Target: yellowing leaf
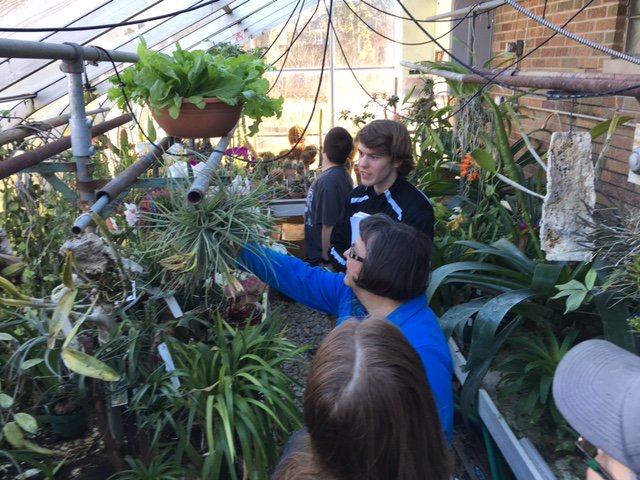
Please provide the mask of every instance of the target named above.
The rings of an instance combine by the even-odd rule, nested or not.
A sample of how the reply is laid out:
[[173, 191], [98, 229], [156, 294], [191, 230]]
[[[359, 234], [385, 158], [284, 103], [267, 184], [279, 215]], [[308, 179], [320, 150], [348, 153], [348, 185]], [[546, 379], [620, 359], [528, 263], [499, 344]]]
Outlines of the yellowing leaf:
[[65, 286], [65, 290], [62, 296], [58, 302], [53, 313], [49, 330], [49, 337], [47, 341], [47, 345], [50, 349], [54, 348], [56, 338], [63, 327], [65, 322], [68, 321], [69, 316], [74, 304], [77, 291], [76, 289], [69, 289]]
[[74, 291], [75, 287], [73, 280], [73, 271], [72, 267], [75, 262], [73, 252], [70, 250], [68, 250], [63, 268], [62, 274], [63, 284], [69, 289]]
[[104, 363], [96, 358], [74, 349], [66, 347], [62, 349], [62, 357], [63, 361], [67, 367], [74, 372], [85, 376], [111, 382], [120, 380], [120, 375]]
[[19, 427], [17, 423], [12, 421], [7, 423], [3, 428], [3, 432], [6, 439], [13, 447], [18, 448], [23, 448], [24, 444], [24, 434], [20, 427]]
[[25, 431], [29, 433], [33, 434], [37, 433], [38, 425], [36, 419], [32, 416], [28, 414], [20, 412], [15, 414], [14, 418], [18, 425]]

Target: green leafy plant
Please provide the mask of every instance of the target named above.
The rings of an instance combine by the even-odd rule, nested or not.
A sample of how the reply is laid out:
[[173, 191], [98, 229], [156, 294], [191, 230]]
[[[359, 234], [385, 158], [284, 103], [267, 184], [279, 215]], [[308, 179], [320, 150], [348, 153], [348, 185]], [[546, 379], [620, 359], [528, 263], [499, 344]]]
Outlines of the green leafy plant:
[[545, 332], [545, 338], [529, 335], [509, 339], [508, 343], [514, 353], [507, 355], [505, 359], [497, 364], [495, 369], [502, 373], [499, 385], [500, 398], [504, 399], [516, 394], [520, 395], [515, 407], [516, 415], [526, 415], [530, 424], [536, 424], [545, 412], [549, 412], [555, 423], [561, 425], [564, 421], [556, 406], [550, 393], [553, 378], [557, 365], [574, 343], [578, 334], [577, 330], [570, 333], [560, 343], [546, 322], [541, 329]]
[[187, 202], [184, 191], [177, 189], [172, 192], [171, 201], [157, 205], [157, 211], [142, 215], [141, 219], [152, 231], [152, 239], [148, 247], [149, 264], [157, 263], [161, 268], [160, 274], [169, 288], [181, 289], [186, 297], [204, 294], [205, 300], [213, 287], [215, 275], [219, 274], [229, 283], [233, 283], [231, 272], [236, 266], [235, 260], [241, 249], [247, 244], [264, 242], [273, 230], [273, 221], [261, 207], [263, 203], [264, 185], [258, 184], [248, 191], [237, 191], [222, 184], [216, 176], [213, 188], [200, 204], [194, 205]]
[[556, 299], [564, 297], [567, 297], [565, 313], [577, 310], [585, 301], [589, 301], [588, 297], [595, 284], [597, 276], [597, 271], [593, 268], [586, 273], [584, 284], [577, 280], [570, 280], [569, 282], [555, 286], [560, 292], [550, 299]]
[[[438, 313], [444, 312], [439, 320], [447, 338], [455, 332], [461, 337], [464, 325], [472, 318], [471, 336], [466, 367], [469, 373], [462, 390], [462, 406], [465, 412], [469, 412], [475, 403], [477, 390], [495, 358], [511, 334], [518, 329], [525, 319], [530, 319], [538, 323], [549, 321], [561, 322], [563, 318], [560, 304], [550, 299], [556, 291], [555, 285], [582, 277], [589, 268], [589, 264], [578, 264], [572, 269], [565, 263], [549, 263], [532, 260], [506, 239], [502, 239], [489, 245], [478, 242], [464, 241], [458, 243], [471, 249], [467, 254], [476, 257], [477, 261], [463, 261], [447, 264], [433, 271], [427, 293], [430, 303]], [[436, 293], [444, 294], [446, 290], [438, 292], [446, 284], [463, 287], [453, 297], [464, 295], [468, 298], [450, 307], [451, 299], [442, 300]], [[442, 303], [446, 304], [449, 308], [443, 308]]]
[[168, 449], [153, 456], [147, 464], [141, 460], [128, 457], [125, 459], [130, 468], [114, 475], [110, 476], [108, 480], [182, 480], [186, 478], [196, 478], [187, 475], [186, 468], [180, 465], [175, 464], [170, 450]]
[[[268, 470], [278, 458], [277, 446], [288, 433], [301, 426], [292, 389], [295, 381], [281, 369], [282, 362], [294, 360], [302, 350], [285, 338], [278, 321], [272, 318], [265, 324], [237, 329], [231, 327], [218, 316], [212, 338], [213, 346], [200, 342], [187, 345], [176, 341], [170, 342], [170, 349], [175, 359], [176, 366], [182, 374], [180, 380], [185, 393], [176, 405], [176, 413], [189, 419], [184, 430], [179, 433], [178, 457], [185, 451], [190, 459], [202, 467], [200, 478], [220, 478], [221, 472], [226, 470], [230, 478], [268, 479]], [[203, 433], [207, 451], [204, 461], [193, 442], [194, 426], [198, 426]]]
[[135, 65], [124, 70], [120, 75], [125, 86], [121, 86], [117, 78], [112, 78], [111, 82], [118, 86], [109, 89], [109, 99], [118, 101], [119, 108], [126, 109], [126, 101], [125, 97], [142, 105], [148, 103], [153, 110], [167, 109], [172, 119], [178, 118], [182, 104], [186, 99], [203, 110], [206, 97], [216, 98], [229, 105], [243, 104], [243, 114], [255, 121], [249, 128], [250, 135], [256, 133], [263, 118], [273, 116], [281, 117], [283, 97], [275, 99], [268, 97], [269, 83], [263, 74], [271, 68], [262, 58], [252, 55], [225, 56], [201, 50], [187, 51], [178, 46], [172, 55], [148, 49], [145, 41], [142, 38], [138, 50], [139, 60]]

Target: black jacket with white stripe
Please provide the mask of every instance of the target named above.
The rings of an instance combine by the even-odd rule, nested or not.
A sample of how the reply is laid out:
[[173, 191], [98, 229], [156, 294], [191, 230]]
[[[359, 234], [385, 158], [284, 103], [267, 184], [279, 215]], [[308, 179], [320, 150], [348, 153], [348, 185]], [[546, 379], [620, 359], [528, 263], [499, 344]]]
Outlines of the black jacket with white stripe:
[[432, 239], [434, 234], [434, 210], [428, 197], [421, 191], [402, 177], [398, 177], [389, 189], [377, 195], [373, 187], [357, 186], [350, 194], [345, 208], [342, 215], [333, 229], [331, 237], [331, 249], [329, 253], [329, 257], [333, 266], [336, 271], [345, 271], [346, 263], [343, 254], [351, 245], [351, 230], [350, 219], [352, 215], [358, 212], [363, 212], [368, 214], [383, 213], [401, 222], [412, 226], [425, 233]]

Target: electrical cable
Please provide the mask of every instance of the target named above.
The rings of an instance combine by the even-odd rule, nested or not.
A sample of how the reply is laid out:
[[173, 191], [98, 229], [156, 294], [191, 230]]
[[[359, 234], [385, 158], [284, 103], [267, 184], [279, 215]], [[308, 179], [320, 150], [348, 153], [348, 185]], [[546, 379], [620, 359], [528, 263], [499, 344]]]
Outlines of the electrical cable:
[[[576, 98], [586, 98], [608, 96], [626, 92], [640, 87], [639, 85], [599, 93], [567, 94], [557, 94], [541, 93], [529, 90], [525, 90], [515, 87], [503, 84], [495, 79], [505, 71], [511, 67], [519, 63], [554, 38], [559, 32], [554, 33], [529, 52], [511, 64], [505, 67], [495, 74], [491, 76], [477, 70], [460, 59], [430, 35], [417, 21], [403, 3], [399, 0], [397, 1], [408, 16], [414, 18], [414, 22], [418, 28], [440, 48], [444, 51], [454, 60], [475, 74], [483, 78], [488, 82], [484, 85], [461, 105], [457, 108], [448, 116], [443, 118], [443, 121], [454, 116], [467, 106], [466, 105], [475, 99], [489, 85], [494, 84], [504, 88], [528, 95], [540, 96], [552, 100], [556, 100]], [[595, 0], [589, 0], [586, 4], [577, 11], [563, 26], [563, 27], [570, 23], [574, 18], [585, 10]]]
[[[349, 4], [347, 0], [343, 0], [343, 2], [347, 7], [351, 11], [355, 17], [369, 29], [376, 34], [385, 39], [395, 44], [406, 46], [419, 46], [428, 44], [433, 42], [433, 40], [422, 42], [403, 42], [395, 40], [379, 32], [367, 23], [359, 14], [355, 12]], [[416, 22], [418, 20], [413, 20]]]
[[[393, 12], [386, 11], [364, 0], [359, 0], [360, 2], [377, 11], [386, 15], [403, 20], [410, 21], [413, 19], [406, 17], [392, 13]], [[417, 22], [422, 23], [429, 23], [448, 22], [457, 21], [460, 19], [451, 17], [446, 19], [424, 20], [416, 20]], [[486, 9], [477, 13], [480, 14], [489, 13], [503, 5], [498, 5]], [[481, 8], [482, 4], [487, 2], [482, 2], [476, 5], [472, 8]], [[465, 14], [465, 16], [459, 18], [462, 19], [467, 18], [468, 14]]]
[[219, 0], [211, 0], [202, 4], [169, 13], [148, 18], [117, 23], [79, 27], [62, 27], [18, 28], [12, 28], [0, 27], [0, 32], [19, 33], [58, 32], [66, 32], [116, 28], [124, 26], [135, 25], [148, 22], [173, 17], [185, 13], [191, 12], [218, 2]]
[[[390, 107], [381, 104], [371, 95], [357, 77], [346, 55], [334, 26], [332, 23], [332, 29], [334, 37], [347, 66], [355, 81], [367, 96], [377, 105], [384, 110], [393, 114], [404, 120], [412, 122], [416, 122], [417, 120], [399, 113], [388, 108]], [[474, 10], [472, 9], [464, 15], [465, 16], [458, 20], [456, 24], [449, 31], [436, 38], [439, 40], [450, 33], [462, 23], [471, 13]]]
[[617, 58], [619, 58], [635, 64], [640, 64], [640, 58], [629, 55], [609, 48], [597, 43], [592, 42], [565, 30], [561, 27], [559, 27], [518, 4], [515, 0], [503, 0], [521, 13], [550, 29], [562, 35], [586, 46]]
[[[282, 27], [271, 43], [265, 50], [262, 54], [260, 58], [264, 58], [271, 49], [275, 44], [286, 28], [289, 22], [293, 16], [301, 0], [298, 0], [295, 7], [292, 10], [291, 14], [287, 19]], [[302, 7], [306, 1], [302, 0]], [[301, 13], [303, 9], [301, 6]]]
[[[281, 76], [287, 62], [289, 56], [289, 52], [292, 50], [293, 43], [290, 43], [286, 50], [287, 53], [281, 65], [277, 75], [267, 92], [268, 95], [273, 89], [278, 82]], [[291, 37], [292, 41], [296, 34], [298, 26], [304, 6], [304, 0], [301, 5]], [[297, 5], [292, 12], [292, 15], [288, 18], [290, 19], [295, 12]]]
[[299, 38], [304, 32], [311, 21], [315, 16], [319, 7], [319, 1], [317, 1], [315, 10], [309, 18], [305, 23], [300, 31], [292, 41], [286, 51], [281, 54], [277, 59], [272, 62], [272, 64], [275, 64], [281, 60], [287, 53], [288, 49], [292, 48]]

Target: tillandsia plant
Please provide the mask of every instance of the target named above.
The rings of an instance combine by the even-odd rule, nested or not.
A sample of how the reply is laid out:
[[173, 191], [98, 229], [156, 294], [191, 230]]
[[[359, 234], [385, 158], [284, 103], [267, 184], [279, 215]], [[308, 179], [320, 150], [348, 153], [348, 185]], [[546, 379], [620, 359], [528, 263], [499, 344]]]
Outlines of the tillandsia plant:
[[180, 289], [186, 297], [203, 296], [207, 302], [214, 284], [215, 273], [222, 275], [229, 284], [234, 284], [232, 271], [236, 266], [236, 259], [242, 248], [251, 248], [251, 244], [265, 242], [274, 231], [273, 220], [269, 217], [263, 200], [265, 192], [263, 183], [256, 183], [251, 190], [231, 188], [215, 176], [213, 186], [200, 204], [194, 205], [187, 202], [185, 192], [178, 188], [171, 191], [171, 201], [158, 204], [155, 212], [148, 212], [139, 216], [150, 230], [152, 239], [147, 252], [152, 262], [157, 262], [161, 268], [160, 274], [165, 284], [171, 289]]
[[109, 89], [109, 99], [118, 101], [118, 107], [127, 111], [127, 99], [143, 105], [147, 102], [153, 110], [167, 109], [172, 119], [178, 118], [183, 102], [187, 100], [203, 110], [205, 104], [204, 98], [217, 98], [224, 103], [234, 106], [240, 104], [244, 106], [243, 114], [255, 121], [249, 128], [250, 135], [256, 134], [263, 118], [273, 116], [281, 117], [283, 98], [272, 98], [268, 96], [269, 82], [263, 75], [271, 68], [261, 57], [249, 54], [226, 56], [219, 54], [213, 54], [203, 50], [184, 51], [177, 43], [176, 50], [170, 55], [157, 51], [150, 51], [142, 37], [138, 49], [139, 60], [135, 65], [124, 70], [120, 75], [124, 86], [117, 77], [112, 77], [111, 82], [116, 86]]

